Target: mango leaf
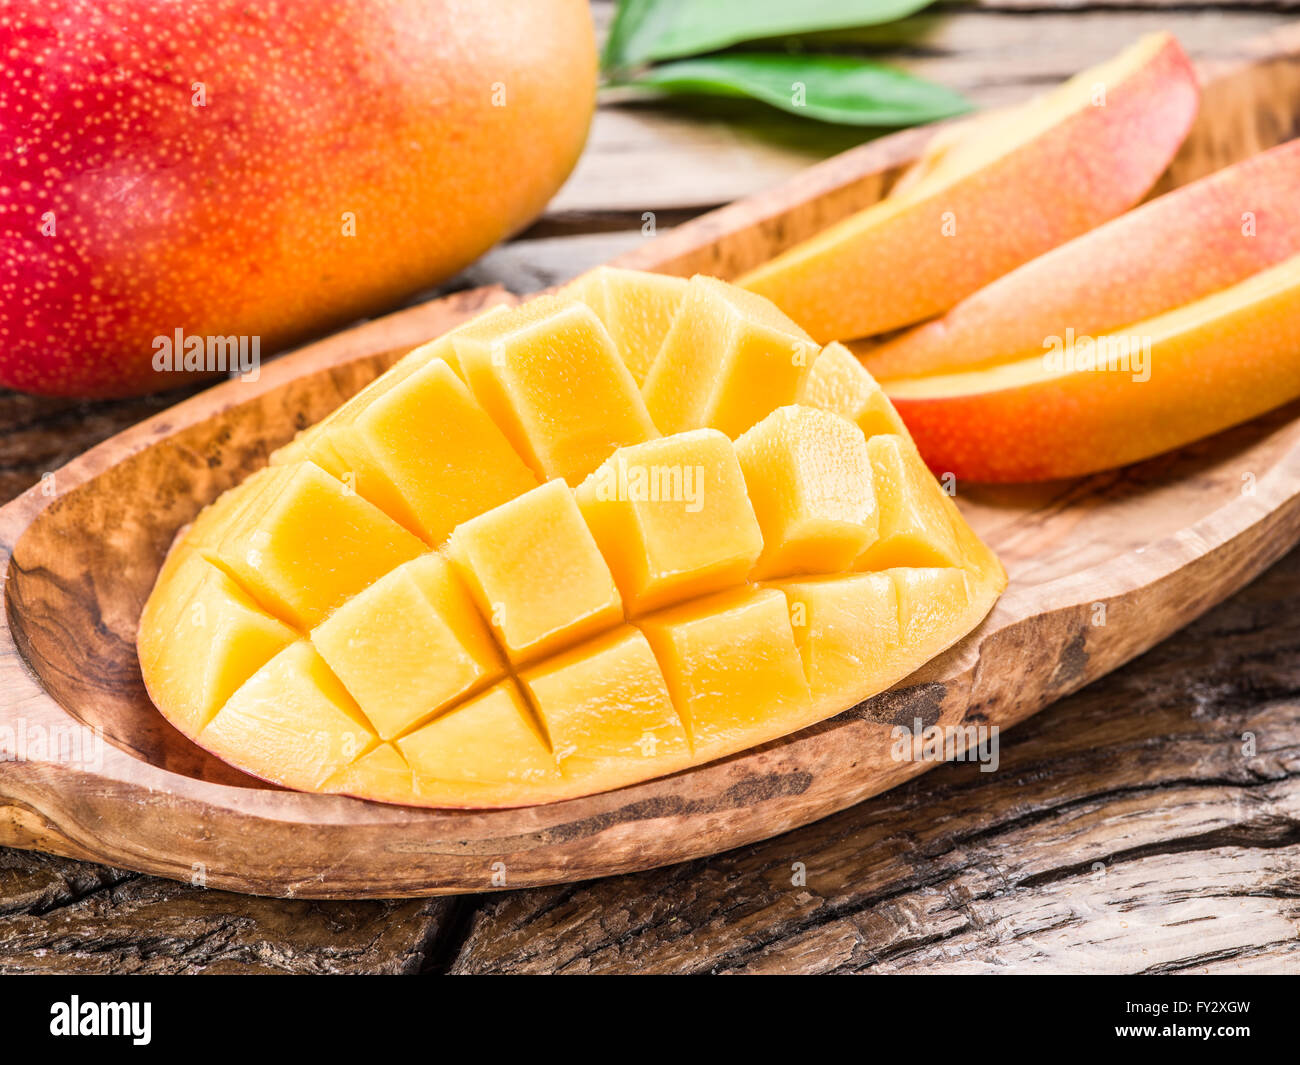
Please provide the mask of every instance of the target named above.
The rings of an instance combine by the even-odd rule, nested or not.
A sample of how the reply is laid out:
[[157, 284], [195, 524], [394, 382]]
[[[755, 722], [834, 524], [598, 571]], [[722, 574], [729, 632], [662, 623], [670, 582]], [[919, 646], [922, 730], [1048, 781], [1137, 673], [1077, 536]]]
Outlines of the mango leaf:
[[620, 0], [605, 46], [602, 66], [615, 75], [652, 61], [695, 55], [758, 39], [874, 25], [902, 19], [928, 6], [934, 0]]
[[908, 126], [949, 117], [969, 110], [969, 103], [957, 92], [883, 65], [846, 56], [813, 54], [801, 55], [738, 52], [664, 63], [620, 84], [676, 95], [707, 95], [752, 98], [794, 114], [843, 125], [876, 126]]

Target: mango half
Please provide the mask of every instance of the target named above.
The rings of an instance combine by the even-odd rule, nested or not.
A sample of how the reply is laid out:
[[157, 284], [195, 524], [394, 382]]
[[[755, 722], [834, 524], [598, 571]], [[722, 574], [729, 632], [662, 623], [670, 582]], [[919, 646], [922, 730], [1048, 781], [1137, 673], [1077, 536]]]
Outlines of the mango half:
[[604, 269], [555, 296], [488, 313], [420, 349], [271, 457], [271, 463], [204, 509], [171, 550], [142, 614], [138, 644], [143, 677], [156, 706], [181, 731], [237, 768], [289, 787], [413, 805], [473, 807], [524, 805], [580, 796], [675, 772], [785, 735], [845, 710], [893, 684], [972, 630], [1005, 587], [1004, 571], [927, 470], [883, 391], [843, 346], [822, 348], [766, 300], [707, 277], [679, 280]]

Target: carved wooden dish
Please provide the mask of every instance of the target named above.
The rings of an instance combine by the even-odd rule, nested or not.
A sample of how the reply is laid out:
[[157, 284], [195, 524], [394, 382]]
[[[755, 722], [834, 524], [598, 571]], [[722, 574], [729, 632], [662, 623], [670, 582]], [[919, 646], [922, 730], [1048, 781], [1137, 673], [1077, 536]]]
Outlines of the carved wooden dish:
[[[892, 760], [890, 732], [894, 722], [1011, 725], [1134, 657], [1246, 583], [1300, 540], [1300, 405], [1147, 463], [1075, 482], [995, 489], [963, 486], [957, 501], [977, 531], [998, 551], [1012, 578], [1009, 590], [979, 630], [893, 690], [802, 733], [701, 768], [610, 793], [530, 809], [472, 812], [411, 809], [273, 789], [209, 757], [168, 725], [144, 695], [134, 647], [137, 618], [173, 535], [207, 502], [255, 468], [299, 428], [321, 417], [409, 349], [508, 293], [479, 289], [372, 322], [275, 361], [256, 383], [224, 383], [93, 448], [0, 510], [0, 542], [7, 555], [0, 643], [0, 738], [81, 740], [86, 725], [103, 736], [102, 759], [38, 757], [0, 763], [0, 844], [57, 853], [239, 891], [315, 897], [405, 896], [478, 891], [585, 879], [681, 861], [785, 832], [894, 786], [933, 764]], [[873, 142], [813, 168], [784, 186], [700, 218], [622, 258], [618, 265], [729, 278], [881, 196], [931, 135], [923, 129]], [[1300, 26], [1254, 41], [1238, 66], [1202, 71], [1207, 86], [1200, 119], [1160, 192], [1287, 139], [1300, 132]]]

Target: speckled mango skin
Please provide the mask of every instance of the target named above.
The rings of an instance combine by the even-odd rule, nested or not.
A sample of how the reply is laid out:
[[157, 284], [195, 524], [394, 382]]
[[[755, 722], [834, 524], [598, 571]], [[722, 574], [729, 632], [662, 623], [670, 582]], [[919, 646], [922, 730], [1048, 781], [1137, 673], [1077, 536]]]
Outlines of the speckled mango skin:
[[175, 388], [183, 378], [153, 370], [155, 336], [257, 336], [264, 356], [330, 326], [376, 310], [453, 273], [537, 215], [571, 170], [583, 147], [594, 107], [597, 54], [586, 0], [213, 0], [187, 5], [158, 0], [0, 0], [0, 237], [0, 385], [43, 394], [108, 397]]

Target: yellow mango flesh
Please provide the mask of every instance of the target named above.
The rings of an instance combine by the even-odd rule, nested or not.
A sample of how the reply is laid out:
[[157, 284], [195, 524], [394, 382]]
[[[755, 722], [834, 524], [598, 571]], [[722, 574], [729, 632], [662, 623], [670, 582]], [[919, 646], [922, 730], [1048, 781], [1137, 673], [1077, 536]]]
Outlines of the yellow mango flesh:
[[[583, 298], [546, 298], [478, 320], [414, 354], [201, 513], [172, 549], [142, 615], [138, 642], [142, 672], [154, 702], [179, 729], [232, 764], [289, 787], [423, 806], [494, 807], [560, 800], [663, 776], [784, 735], [841, 711], [893, 684], [976, 626], [1005, 584], [1003, 571], [923, 464], [872, 376], [834, 345], [819, 353], [771, 306], [705, 278], [675, 284], [611, 270]], [[663, 336], [642, 390], [629, 370]], [[669, 384], [669, 368], [695, 385]]]
[[550, 740], [559, 767], [565, 775], [579, 779], [596, 774], [635, 772], [651, 758], [657, 766], [688, 765], [691, 757], [690, 744], [657, 661], [643, 632], [625, 625], [606, 636], [553, 659], [523, 674], [524, 683]]
[[503, 305], [495, 305], [482, 312], [467, 322], [440, 337], [409, 352], [390, 368], [320, 421], [298, 433], [292, 441], [272, 454], [270, 461], [272, 465], [281, 465], [313, 459], [313, 451], [318, 439], [332, 427], [349, 422], [373, 401], [434, 360], [443, 360], [456, 369], [452, 347], [452, 339], [456, 333], [471, 326], [482, 330], [486, 323], [506, 311]]
[[878, 536], [878, 518], [868, 444], [859, 427], [838, 415], [808, 407], [792, 406], [778, 409], [737, 440], [736, 448], [762, 532], [764, 550], [753, 577], [766, 578], [802, 573], [825, 573], [846, 569]]
[[635, 383], [602, 323], [584, 303], [556, 302], [542, 298], [520, 310], [515, 327], [501, 334], [498, 318], [481, 327], [468, 327], [453, 337], [453, 347], [463, 375], [476, 397], [531, 468], [541, 479], [564, 478], [575, 485], [620, 446], [638, 443], [658, 434]]
[[339, 482], [309, 462], [283, 468], [278, 478], [268, 483], [262, 504], [255, 500], [223, 534], [209, 557], [251, 593], [253, 599], [303, 632], [395, 566], [424, 552], [426, 546], [376, 507], [348, 491]]
[[557, 479], [464, 524], [452, 537], [449, 552], [478, 605], [513, 663], [536, 658], [602, 630], [623, 619], [621, 601], [611, 573], [569, 489]]
[[794, 402], [818, 350], [805, 332], [767, 301], [715, 279], [697, 276], [691, 279], [671, 327], [645, 379], [643, 390], [649, 411], [660, 431], [667, 434], [703, 427], [713, 427], [733, 437], [745, 431], [774, 408]]
[[588, 273], [571, 284], [565, 291], [590, 306], [608, 330], [625, 364], [638, 385], [642, 384], [662, 345], [686, 291], [687, 281], [683, 278], [602, 267]]
[[907, 436], [907, 430], [883, 389], [850, 351], [840, 343], [828, 344], [815, 359], [799, 397], [800, 403], [839, 414], [858, 425], [866, 437], [887, 433]]
[[442, 544], [458, 524], [537, 485], [538, 481], [444, 360], [433, 360], [375, 399], [354, 418], [324, 434], [341, 466], [330, 471], [341, 477], [353, 476], [355, 490], [433, 546]]
[[433, 722], [397, 741], [397, 746], [412, 771], [417, 798], [438, 805], [508, 804], [531, 800], [534, 795], [560, 792], [561, 774], [550, 746], [516, 682], [507, 681], [436, 718]]
[[696, 430], [622, 449], [581, 484], [575, 494], [584, 517], [612, 571], [630, 616], [744, 582], [764, 544], [732, 442], [716, 430]]
[[786, 601], [778, 591], [746, 588], [688, 604], [646, 618], [641, 625], [663, 671], [675, 703], [691, 735], [695, 755], [706, 760], [787, 733], [808, 723], [811, 713], [811, 697], [793, 633]]
[[426, 554], [398, 567], [333, 612], [311, 635], [312, 643], [353, 696], [382, 739], [388, 740], [441, 710], [468, 691], [502, 677], [504, 670], [496, 645], [451, 564], [439, 554]]
[[329, 778], [364, 754], [375, 743], [375, 737], [350, 695], [307, 641], [296, 641], [269, 661], [239, 688], [198, 735], [198, 743], [216, 755], [252, 767], [265, 778], [286, 786], [317, 791]]

